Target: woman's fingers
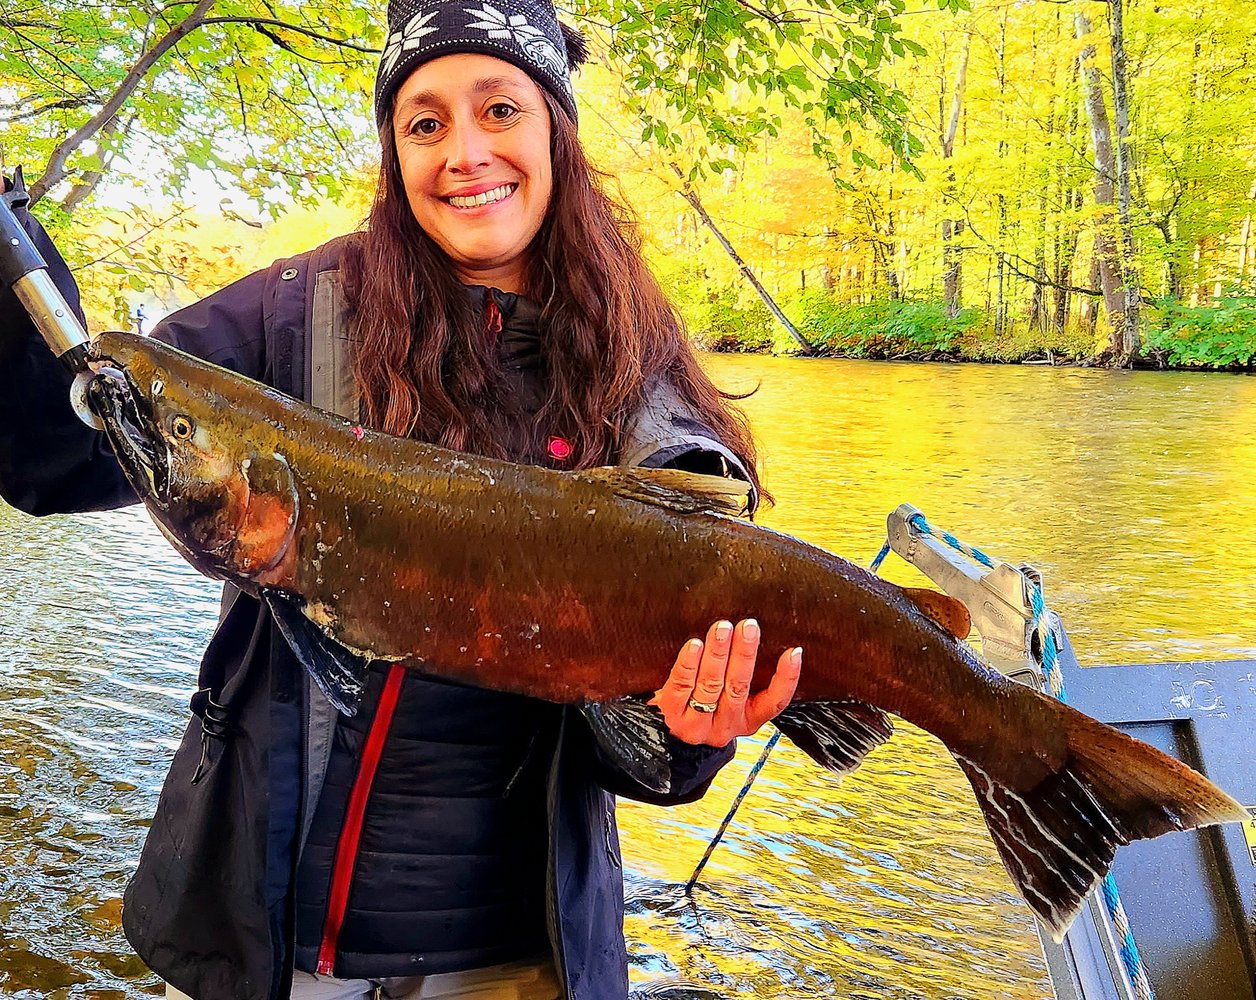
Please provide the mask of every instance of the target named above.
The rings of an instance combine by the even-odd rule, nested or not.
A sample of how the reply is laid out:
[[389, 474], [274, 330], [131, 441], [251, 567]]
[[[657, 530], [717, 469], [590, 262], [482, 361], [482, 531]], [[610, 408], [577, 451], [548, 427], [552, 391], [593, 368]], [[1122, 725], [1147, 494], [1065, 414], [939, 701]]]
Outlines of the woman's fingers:
[[745, 712], [745, 720], [749, 728], [748, 733], [755, 732], [764, 724], [779, 715], [791, 702], [798, 686], [802, 663], [802, 647], [794, 647], [785, 651], [778, 660], [777, 666], [769, 685], [751, 698]]
[[746, 712], [756, 665], [760, 636], [759, 624], [753, 619], [745, 619], [737, 625], [733, 637], [723, 682], [723, 690], [707, 738], [712, 745], [725, 745], [738, 736], [748, 734]]
[[[717, 707], [725, 686], [725, 677], [728, 666], [734, 629], [731, 622], [724, 620], [716, 622], [709, 630], [689, 708], [701, 714], [712, 714]], [[695, 705], [709, 707], [710, 711], [704, 713], [701, 707], [694, 709]]]
[[688, 641], [681, 649], [667, 680], [662, 688], [658, 690], [651, 702], [659, 708], [668, 724], [673, 727], [683, 717], [694, 689], [704, 648], [703, 642], [696, 638]]

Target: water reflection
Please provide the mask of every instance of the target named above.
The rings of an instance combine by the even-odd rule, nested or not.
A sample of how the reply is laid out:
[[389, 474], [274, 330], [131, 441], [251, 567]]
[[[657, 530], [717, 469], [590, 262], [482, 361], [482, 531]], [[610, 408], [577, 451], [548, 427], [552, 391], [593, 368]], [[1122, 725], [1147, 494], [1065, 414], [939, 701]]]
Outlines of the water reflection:
[[[991, 554], [1033, 562], [1046, 575], [1048, 599], [1063, 615], [1084, 663], [1256, 656], [1256, 600], [1250, 591], [1256, 556], [1247, 521], [1253, 500], [1255, 381], [1241, 378], [714, 357], [709, 364], [724, 385], [762, 390], [747, 404], [764, 445], [768, 485], [779, 502], [763, 519], [866, 564], [883, 542], [885, 514], [904, 500]], [[681, 1000], [708, 998], [928, 997], [1037, 998], [1049, 994], [1028, 913], [1009, 888], [964, 781], [934, 741], [902, 724], [898, 736], [840, 785], [782, 743], [689, 902], [679, 893], [762, 744], [749, 739], [705, 801], [672, 811], [622, 804], [633, 981], [650, 995]], [[186, 567], [138, 511], [36, 521], [0, 507], [0, 993], [17, 998], [136, 998], [159, 989], [121, 938], [120, 901], [186, 715], [198, 660], [216, 611], [216, 588]], [[913, 571], [890, 559], [884, 571], [899, 582], [919, 582]]]

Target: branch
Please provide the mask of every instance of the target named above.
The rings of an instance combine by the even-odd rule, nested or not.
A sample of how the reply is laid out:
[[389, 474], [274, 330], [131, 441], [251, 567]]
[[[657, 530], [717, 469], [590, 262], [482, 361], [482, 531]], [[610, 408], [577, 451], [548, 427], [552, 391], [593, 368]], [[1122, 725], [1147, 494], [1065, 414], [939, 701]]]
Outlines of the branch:
[[70, 268], [71, 271], [79, 271], [107, 261], [115, 254], [130, 249], [153, 233], [183, 216], [190, 210], [186, 207], [182, 207], [173, 214], [162, 220], [149, 226], [146, 230], [126, 243], [116, 243], [115, 247], [106, 254], [95, 259]]
[[276, 19], [251, 17], [217, 17], [205, 19], [202, 23], [207, 25], [214, 24], [242, 24], [252, 27], [265, 35], [277, 44], [289, 51], [295, 52], [291, 47], [279, 40], [274, 34], [263, 30], [262, 26], [270, 26], [293, 32], [338, 46], [377, 56], [381, 50], [368, 46], [322, 34], [313, 30]]
[[1032, 284], [1092, 297], [1102, 297], [1102, 292], [1099, 290], [1055, 282], [1021, 270], [1013, 261], [1019, 261], [1028, 266], [1036, 267], [1035, 263], [1017, 254], [1012, 254], [997, 247], [980, 233], [973, 223], [967, 204], [963, 205], [956, 197], [944, 196], [947, 200], [961, 206], [965, 217], [965, 222], [970, 232], [991, 251], [1002, 260], [1013, 273]]
[[113, 118], [138, 87], [153, 66], [182, 39], [201, 25], [207, 12], [214, 6], [217, 0], [200, 0], [196, 7], [188, 17], [171, 30], [139, 59], [110, 98], [92, 118], [58, 145], [49, 158], [47, 166], [42, 176], [30, 189], [30, 202], [32, 206], [66, 176], [66, 163], [70, 155], [91, 138]]
[[736, 0], [737, 3], [745, 9], [765, 19], [771, 23], [778, 26], [789, 23], [800, 24], [808, 23], [807, 19], [799, 17], [787, 17], [783, 15], [775, 15], [768, 11], [758, 7], [746, 0]]
[[[30, 118], [35, 118], [49, 111], [63, 109], [83, 107], [89, 103], [89, 97], [84, 95], [51, 102], [33, 109], [22, 111], [7, 117], [0, 117], [0, 122], [11, 123]], [[7, 107], [14, 108], [23, 106], [20, 102]]]

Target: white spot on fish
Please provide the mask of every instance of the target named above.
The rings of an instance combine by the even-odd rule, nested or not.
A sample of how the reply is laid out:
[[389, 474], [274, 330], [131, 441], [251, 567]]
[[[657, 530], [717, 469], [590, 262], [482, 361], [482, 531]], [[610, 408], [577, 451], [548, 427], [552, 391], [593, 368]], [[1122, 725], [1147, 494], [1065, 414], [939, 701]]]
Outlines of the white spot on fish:
[[385, 600], [383, 604], [385, 608], [390, 608], [392, 602]]
[[464, 645], [459, 647], [459, 652], [463, 653], [467, 652], [468, 647]]

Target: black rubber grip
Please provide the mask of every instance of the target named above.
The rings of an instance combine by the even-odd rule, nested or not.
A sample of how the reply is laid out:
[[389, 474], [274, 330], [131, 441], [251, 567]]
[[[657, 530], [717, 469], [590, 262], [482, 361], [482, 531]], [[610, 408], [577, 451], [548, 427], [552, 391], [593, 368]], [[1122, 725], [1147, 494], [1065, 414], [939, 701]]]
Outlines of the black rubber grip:
[[36, 270], [47, 268], [46, 263], [4, 198], [0, 198], [0, 288], [7, 290], [20, 278]]

